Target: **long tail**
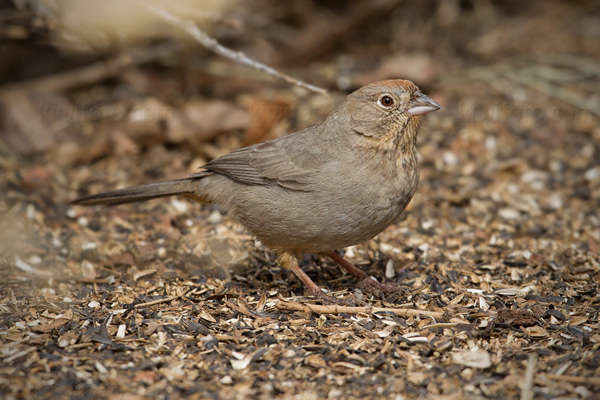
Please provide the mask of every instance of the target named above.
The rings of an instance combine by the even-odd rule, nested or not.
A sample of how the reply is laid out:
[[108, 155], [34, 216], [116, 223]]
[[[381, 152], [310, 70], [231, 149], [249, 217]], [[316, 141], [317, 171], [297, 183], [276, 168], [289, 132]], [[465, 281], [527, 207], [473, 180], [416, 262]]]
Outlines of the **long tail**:
[[187, 195], [193, 198], [195, 196], [192, 190], [192, 184], [193, 178], [183, 178], [185, 179], [174, 180], [137, 186], [106, 192], [80, 198], [71, 202], [70, 204], [87, 206], [98, 205], [114, 206], [122, 204], [137, 202], [174, 195]]

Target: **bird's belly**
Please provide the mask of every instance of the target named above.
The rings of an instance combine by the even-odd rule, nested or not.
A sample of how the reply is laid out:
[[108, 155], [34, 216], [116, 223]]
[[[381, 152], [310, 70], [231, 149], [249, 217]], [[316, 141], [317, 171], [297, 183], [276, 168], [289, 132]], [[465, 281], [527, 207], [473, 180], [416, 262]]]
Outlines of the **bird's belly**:
[[237, 206], [232, 210], [232, 215], [266, 246], [278, 251], [295, 251], [321, 253], [368, 241], [384, 230], [396, 220], [410, 199], [406, 200], [407, 192], [383, 193], [380, 188], [371, 192], [365, 190], [354, 193], [352, 199], [339, 192], [292, 192], [275, 186], [266, 191], [264, 186], [259, 192], [251, 187], [240, 196], [245, 199], [236, 202]]

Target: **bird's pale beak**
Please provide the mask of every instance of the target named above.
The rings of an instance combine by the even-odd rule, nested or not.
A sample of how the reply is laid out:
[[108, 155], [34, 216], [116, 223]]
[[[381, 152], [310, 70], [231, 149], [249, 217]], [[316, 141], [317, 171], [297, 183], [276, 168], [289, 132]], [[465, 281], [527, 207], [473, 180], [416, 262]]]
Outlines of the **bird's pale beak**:
[[407, 111], [410, 116], [423, 115], [440, 109], [441, 107], [439, 104], [430, 98], [419, 92], [413, 96], [413, 98], [409, 104], [409, 108]]

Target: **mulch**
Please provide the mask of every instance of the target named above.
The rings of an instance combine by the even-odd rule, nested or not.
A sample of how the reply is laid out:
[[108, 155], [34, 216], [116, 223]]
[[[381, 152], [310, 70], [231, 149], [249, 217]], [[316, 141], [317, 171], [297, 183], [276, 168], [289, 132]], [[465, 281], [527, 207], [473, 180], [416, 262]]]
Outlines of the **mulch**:
[[[450, 72], [433, 74], [427, 92], [445, 108], [428, 116], [420, 131], [421, 182], [417, 194], [400, 220], [370, 242], [346, 249], [344, 256], [378, 280], [398, 284], [398, 292], [376, 296], [356, 289], [354, 279], [329, 260], [306, 254], [301, 267], [331, 295], [354, 300], [355, 306], [325, 306], [307, 294], [300, 281], [277, 265], [274, 256], [214, 206], [202, 206], [177, 198], [105, 209], [71, 207], [68, 202], [80, 195], [158, 180], [187, 176], [209, 159], [246, 144], [310, 125], [322, 117], [316, 112], [294, 118], [295, 95], [282, 86], [270, 101], [226, 96], [239, 88], [256, 88], [256, 84], [235, 80], [219, 107], [238, 114], [234, 126], [213, 128], [204, 142], [171, 140], [158, 130], [151, 141], [125, 129], [98, 139], [88, 157], [83, 143], [73, 151], [32, 157], [20, 155], [2, 144], [0, 151], [0, 398], [222, 398], [441, 398], [595, 398], [600, 390], [600, 147], [600, 125], [595, 110], [576, 106], [598, 82], [598, 75], [584, 61], [517, 58], [471, 69], [451, 68], [456, 56], [447, 54]], [[340, 90], [325, 100], [317, 94], [303, 94], [300, 102], [316, 110], [331, 109], [345, 94]], [[244, 106], [284, 108], [287, 116], [248, 121]], [[521, 22], [523, 31], [539, 25], [552, 26], [556, 13]], [[206, 102], [189, 102], [186, 113], [204, 109]], [[79, 122], [93, 130], [101, 124], [96, 120]], [[586, 51], [600, 56], [600, 47], [589, 44]], [[137, 68], [132, 73], [163, 79]], [[260, 129], [269, 131], [266, 137], [254, 138]], [[307, 44], [297, 51], [307, 57]], [[368, 75], [355, 73], [356, 83]]]

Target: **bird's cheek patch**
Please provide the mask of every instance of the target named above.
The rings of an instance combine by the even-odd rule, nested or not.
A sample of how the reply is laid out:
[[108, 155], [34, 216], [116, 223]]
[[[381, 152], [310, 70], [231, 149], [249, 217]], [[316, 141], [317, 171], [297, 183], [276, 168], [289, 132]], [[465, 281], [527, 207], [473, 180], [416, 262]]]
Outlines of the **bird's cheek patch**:
[[365, 136], [376, 137], [387, 134], [385, 120], [381, 113], [381, 111], [373, 107], [362, 105], [361, 107], [357, 107], [352, 110], [350, 120], [352, 129], [357, 132]]

